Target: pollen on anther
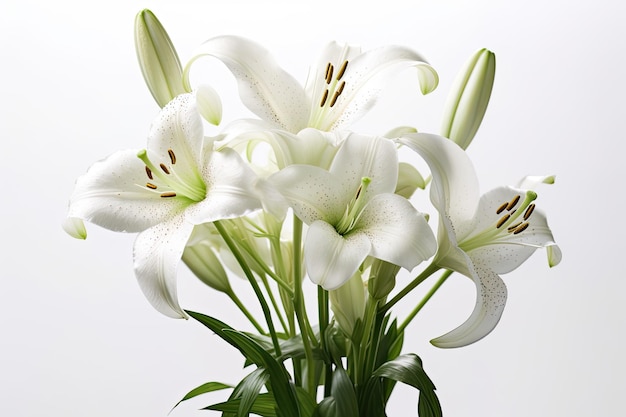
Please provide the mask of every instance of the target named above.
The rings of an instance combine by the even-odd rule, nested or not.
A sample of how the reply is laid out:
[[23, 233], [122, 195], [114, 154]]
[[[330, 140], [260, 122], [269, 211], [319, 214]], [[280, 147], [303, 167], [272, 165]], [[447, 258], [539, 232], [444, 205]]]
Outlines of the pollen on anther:
[[520, 199], [520, 195], [516, 195], [508, 204], [506, 209], [509, 211], [514, 208], [519, 201]]
[[504, 202], [496, 211], [496, 214], [499, 214], [503, 212], [507, 207], [509, 203], [508, 202]]
[[146, 166], [145, 168], [147, 176], [148, 176], [148, 178], [152, 180], [153, 178], [152, 172], [149, 167]]
[[510, 215], [509, 214], [505, 214], [498, 222], [496, 226], [498, 228], [500, 228], [510, 217]]
[[157, 186], [154, 184], [150, 183], [146, 183], [146, 187], [155, 190], [153, 189], [157, 189]]
[[160, 195], [160, 196], [164, 198], [176, 197], [176, 193], [174, 192], [165, 192]]
[[341, 79], [344, 74], [348, 64], [348, 63], [347, 59], [342, 65], [339, 71], [336, 79], [338, 80], [342, 80]]
[[330, 83], [332, 80], [333, 71], [334, 67], [333, 66], [331, 63], [328, 63], [326, 71], [326, 77], [325, 77], [327, 84], [331, 84]]
[[175, 164], [176, 162], [176, 157], [173, 150], [172, 149], [168, 149], [168, 154], [170, 158], [172, 164]]
[[320, 107], [323, 107], [326, 102], [326, 101], [328, 97], [329, 91], [330, 90], [326, 89], [322, 98], [320, 105]]
[[170, 174], [170, 173], [167, 167], [162, 163], [161, 162], [160, 167], [163, 171], [164, 173], [169, 174]]
[[529, 223], [527, 222], [519, 226], [513, 233], [514, 234], [518, 234], [522, 232], [528, 228], [529, 227]]
[[336, 91], [334, 94], [330, 103], [330, 107], [333, 107], [335, 104], [337, 100], [341, 93], [341, 91]]
[[346, 84], [344, 80], [340, 85], [338, 89], [337, 90], [336, 94], [339, 95], [343, 92], [345, 85]]
[[528, 220], [528, 219], [534, 211], [535, 205], [533, 202], [532, 204], [530, 204], [526, 210], [526, 211], [523, 218], [525, 219], [523, 220]]
[[513, 232], [516, 228], [522, 224], [522, 222], [520, 222], [516, 223], [516, 224], [509, 227], [508, 228], [507, 230], [510, 232]]

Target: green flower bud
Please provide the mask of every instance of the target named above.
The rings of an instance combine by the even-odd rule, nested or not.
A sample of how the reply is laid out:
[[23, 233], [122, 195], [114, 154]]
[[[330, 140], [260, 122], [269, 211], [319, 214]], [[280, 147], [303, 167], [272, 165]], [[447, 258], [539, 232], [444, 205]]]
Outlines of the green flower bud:
[[376, 300], [381, 300], [385, 299], [395, 286], [396, 280], [395, 278], [400, 269], [399, 266], [377, 259], [373, 263], [370, 270], [370, 276], [368, 282], [368, 289], [370, 296]]
[[229, 283], [228, 277], [220, 261], [214, 252], [208, 241], [205, 241], [186, 247], [183, 254], [182, 259], [189, 268], [203, 283], [216, 290], [227, 294], [232, 293], [232, 289]]
[[183, 86], [182, 77], [182, 69], [178, 55], [167, 33], [157, 18], [150, 10], [145, 9], [137, 14], [135, 21], [135, 44], [138, 61], [145, 81], [152, 95], [159, 106], [163, 107], [176, 96], [186, 92]]
[[464, 149], [468, 147], [475, 135], [483, 119], [490, 98], [495, 76], [495, 54], [487, 49], [480, 49], [468, 60], [463, 69], [458, 75], [449, 95], [445, 106], [441, 131], [442, 136], [449, 138]]
[[426, 183], [423, 177], [415, 167], [410, 164], [403, 162], [399, 162], [399, 170], [398, 181], [396, 186], [395, 193], [409, 199], [413, 194], [417, 188], [424, 189], [426, 185]]
[[329, 291], [329, 298], [335, 319], [342, 331], [350, 338], [358, 320], [363, 320], [365, 312], [366, 299], [367, 295], [363, 281], [359, 272], [357, 272], [343, 285], [337, 289]]

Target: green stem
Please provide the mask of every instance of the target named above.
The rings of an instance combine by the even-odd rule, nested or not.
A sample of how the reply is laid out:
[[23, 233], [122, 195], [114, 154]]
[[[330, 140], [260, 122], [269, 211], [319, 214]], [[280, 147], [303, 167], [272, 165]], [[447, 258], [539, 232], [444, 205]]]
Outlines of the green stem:
[[237, 260], [251, 285], [261, 305], [269, 330], [277, 357], [281, 356], [281, 351], [271, 315], [270, 310], [258, 284], [253, 274], [235, 243], [230, 236], [225, 228], [220, 221], [215, 221], [214, 224], [216, 228]]
[[423, 271], [412, 281], [389, 301], [379, 309], [379, 314], [383, 315], [405, 296], [415, 288], [422, 282], [435, 272], [440, 269], [440, 267], [432, 263]]
[[265, 330], [261, 326], [243, 304], [233, 291], [229, 291], [227, 294], [235, 304], [242, 312], [248, 319], [260, 334], [266, 334]]
[[[318, 287], [318, 310], [319, 316], [320, 338], [320, 344], [323, 352], [327, 352], [327, 346], [326, 333], [329, 323], [329, 298], [328, 291], [319, 286]], [[324, 397], [327, 397], [331, 395], [332, 365], [331, 360], [325, 362], [324, 385]]]
[[420, 302], [408, 316], [398, 328], [398, 334], [403, 334], [404, 330], [408, 325], [416, 316], [419, 312], [424, 306], [432, 297], [447, 279], [454, 271], [446, 270], [435, 284], [423, 298]]
[[288, 334], [289, 330], [288, 331], [287, 325], [283, 317], [282, 313], [267, 279], [264, 274], [261, 278], [264, 285], [264, 287], [270, 299], [270, 301], [285, 333]]
[[294, 216], [293, 223], [294, 267], [293, 265], [294, 277], [293, 281], [294, 283], [294, 309], [300, 330], [307, 366], [307, 390], [314, 398], [316, 393], [315, 372], [315, 367], [312, 349], [308, 331], [308, 321], [306, 318], [305, 305], [303, 297], [302, 284], [302, 229], [303, 225], [301, 220]]

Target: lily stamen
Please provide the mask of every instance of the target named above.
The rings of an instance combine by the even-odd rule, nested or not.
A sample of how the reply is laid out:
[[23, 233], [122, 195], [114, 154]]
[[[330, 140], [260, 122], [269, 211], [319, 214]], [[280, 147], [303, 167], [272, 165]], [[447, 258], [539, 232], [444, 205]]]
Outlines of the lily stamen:
[[526, 210], [526, 211], [523, 218], [525, 219], [523, 220], [528, 220], [529, 216], [530, 217], [534, 210], [535, 206], [534, 202], [533, 204], [530, 204]]
[[326, 89], [322, 98], [320, 105], [320, 107], [323, 107], [326, 102], [326, 101], [328, 97], [329, 91], [330, 90]]
[[173, 150], [172, 149], [168, 149], [168, 154], [170, 158], [172, 165], [176, 164], [176, 157]]
[[516, 195], [508, 204], [506, 208], [509, 211], [515, 207], [519, 201], [520, 200], [520, 196], [518, 195]]
[[358, 220], [364, 207], [368, 201], [362, 197], [371, 181], [371, 178], [367, 177], [363, 177], [355, 195], [347, 206], [343, 216], [336, 226], [336, 232], [342, 235], [347, 233], [351, 230]]
[[153, 180], [154, 179], [152, 173], [151, 169], [147, 166], [145, 167], [146, 173], [147, 175], [150, 180]]
[[169, 175], [170, 173], [167, 167], [162, 163], [161, 162], [160, 167], [164, 173]]
[[507, 208], [509, 203], [508, 202], [504, 202], [496, 211], [496, 214], [500, 214], [501, 213]]
[[344, 74], [348, 64], [348, 63], [347, 59], [342, 65], [339, 71], [336, 80], [337, 78], [337, 81], [341, 80]]
[[326, 73], [325, 79], [327, 84], [330, 84], [332, 80], [333, 70], [334, 68], [332, 64], [330, 63], [328, 63]]

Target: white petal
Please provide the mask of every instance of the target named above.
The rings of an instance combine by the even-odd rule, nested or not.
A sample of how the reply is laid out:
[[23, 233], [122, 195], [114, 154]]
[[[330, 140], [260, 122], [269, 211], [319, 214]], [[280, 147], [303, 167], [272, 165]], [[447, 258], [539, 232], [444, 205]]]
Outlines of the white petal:
[[86, 173], [77, 180], [74, 191], [71, 197], [68, 216], [82, 219], [115, 231], [138, 232], [146, 229], [173, 216], [174, 214], [183, 210], [187, 203], [183, 200], [175, 198], [162, 198], [159, 193], [146, 188], [146, 183], [150, 181], [146, 174], [145, 165], [137, 156], [137, 150], [127, 150], [115, 153], [104, 160], [96, 163]]
[[558, 245], [554, 244], [555, 245], [548, 245], [546, 249], [547, 249], [547, 253], [548, 261], [550, 267], [553, 267], [557, 265], [561, 262], [562, 258], [562, 254], [560, 249]]
[[[151, 127], [147, 145], [148, 150], [157, 156], [150, 155], [151, 162], [157, 166], [161, 163], [165, 164], [171, 170], [175, 171], [177, 176], [181, 177], [185, 182], [194, 183], [197, 179], [203, 156], [204, 136], [202, 121], [197, 109], [196, 97], [192, 93], [179, 95], [161, 110], [157, 118], [153, 123]], [[170, 150], [174, 152], [174, 160], [170, 154]]]
[[184, 216], [180, 215], [169, 221], [157, 225], [139, 234], [134, 244], [134, 260], [135, 272], [139, 285], [145, 296], [155, 309], [167, 316], [174, 318], [186, 318], [187, 316], [180, 306], [177, 297], [176, 277], [177, 267], [180, 261], [186, 243], [193, 229], [193, 225], [185, 221]]
[[535, 190], [539, 184], [554, 184], [556, 176], [554, 175], [547, 175], [545, 176], [527, 176], [523, 178], [520, 181], [517, 186], [518, 188], [525, 189]]
[[332, 290], [340, 287], [355, 273], [370, 251], [370, 241], [364, 234], [356, 234], [345, 237], [338, 234], [334, 227], [323, 221], [316, 221], [308, 228], [304, 249], [306, 267], [310, 278], [313, 282], [327, 290]]
[[[337, 178], [327, 171], [317, 167], [305, 165], [291, 165], [274, 174], [268, 179], [283, 195], [287, 199], [295, 214], [306, 224], [310, 224], [317, 220], [323, 220], [328, 223], [335, 224], [339, 221], [353, 195], [345, 192]], [[351, 192], [356, 192], [356, 186]]]
[[86, 229], [84, 223], [81, 218], [77, 218], [67, 217], [62, 224], [62, 227], [66, 233], [73, 237], [77, 239], [86, 239], [87, 235]]
[[[337, 84], [345, 81], [345, 85], [334, 106], [330, 107], [328, 104], [313, 114], [308, 125], [324, 130], [336, 130], [358, 119], [373, 106], [380, 92], [388, 81], [399, 71], [409, 67], [415, 67], [418, 71], [418, 77], [422, 91], [425, 95], [435, 89], [438, 83], [438, 76], [432, 67], [426, 63], [424, 58], [411, 49], [398, 46], [387, 46], [366, 52], [357, 56], [349, 62], [346, 71], [340, 81], [334, 77], [330, 84]], [[312, 106], [319, 106], [321, 102], [321, 96], [317, 97], [311, 97]], [[336, 68], [335, 75], [344, 62], [333, 62]]]
[[345, 193], [352, 195], [358, 188], [361, 183], [362, 178], [367, 177], [371, 179], [367, 189], [367, 195], [374, 195], [384, 193], [393, 193], [397, 184], [398, 174], [398, 159], [396, 146], [391, 140], [381, 137], [362, 135], [353, 133], [348, 136], [339, 150], [330, 168], [330, 172], [340, 179]]
[[307, 128], [302, 130], [296, 135], [282, 131], [266, 132], [272, 134], [266, 136], [272, 147], [276, 156], [277, 164], [279, 168], [294, 164], [300, 164], [317, 166], [326, 169], [328, 169], [338, 149], [337, 144], [342, 142], [343, 139], [339, 133], [324, 132], [314, 129]]
[[363, 233], [369, 238], [372, 245], [370, 256], [398, 265], [411, 270], [420, 263], [434, 255], [437, 245], [434, 235], [423, 216], [403, 197], [393, 194], [382, 194], [373, 197], [363, 211], [353, 231], [355, 233]]
[[197, 59], [203, 56], [212, 56], [222, 61], [230, 70], [238, 81], [240, 97], [243, 103], [254, 113], [266, 121], [271, 122], [276, 126], [295, 133], [305, 127], [309, 111], [309, 106], [302, 87], [295, 79], [281, 68], [267, 50], [253, 41], [244, 38], [232, 36], [221, 36], [210, 39], [201, 45], [187, 64], [184, 73], [185, 83], [188, 79], [190, 65]]
[[429, 166], [433, 179], [431, 187], [431, 200], [439, 212], [448, 216], [454, 227], [457, 236], [462, 236], [471, 230], [471, 224], [479, 199], [479, 191], [478, 182], [475, 171], [471, 162], [465, 151], [456, 144], [448, 139], [436, 135], [421, 133], [401, 137], [398, 142], [407, 146], [420, 154]]
[[220, 151], [206, 152], [209, 157], [202, 171], [202, 176], [207, 186], [207, 194], [205, 199], [187, 209], [187, 218], [191, 223], [196, 224], [231, 218], [239, 217], [261, 208], [261, 203], [255, 190], [255, 186], [258, 179], [256, 175], [237, 153], [231, 149], [225, 148]]
[[491, 270], [488, 266], [467, 257], [467, 261], [471, 274], [471, 278], [475, 281], [477, 292], [477, 297], [475, 307], [469, 318], [460, 326], [438, 338], [431, 340], [432, 345], [442, 348], [450, 348], [466, 346], [479, 340], [491, 332], [499, 321], [505, 306], [507, 295], [506, 286], [499, 276]]

